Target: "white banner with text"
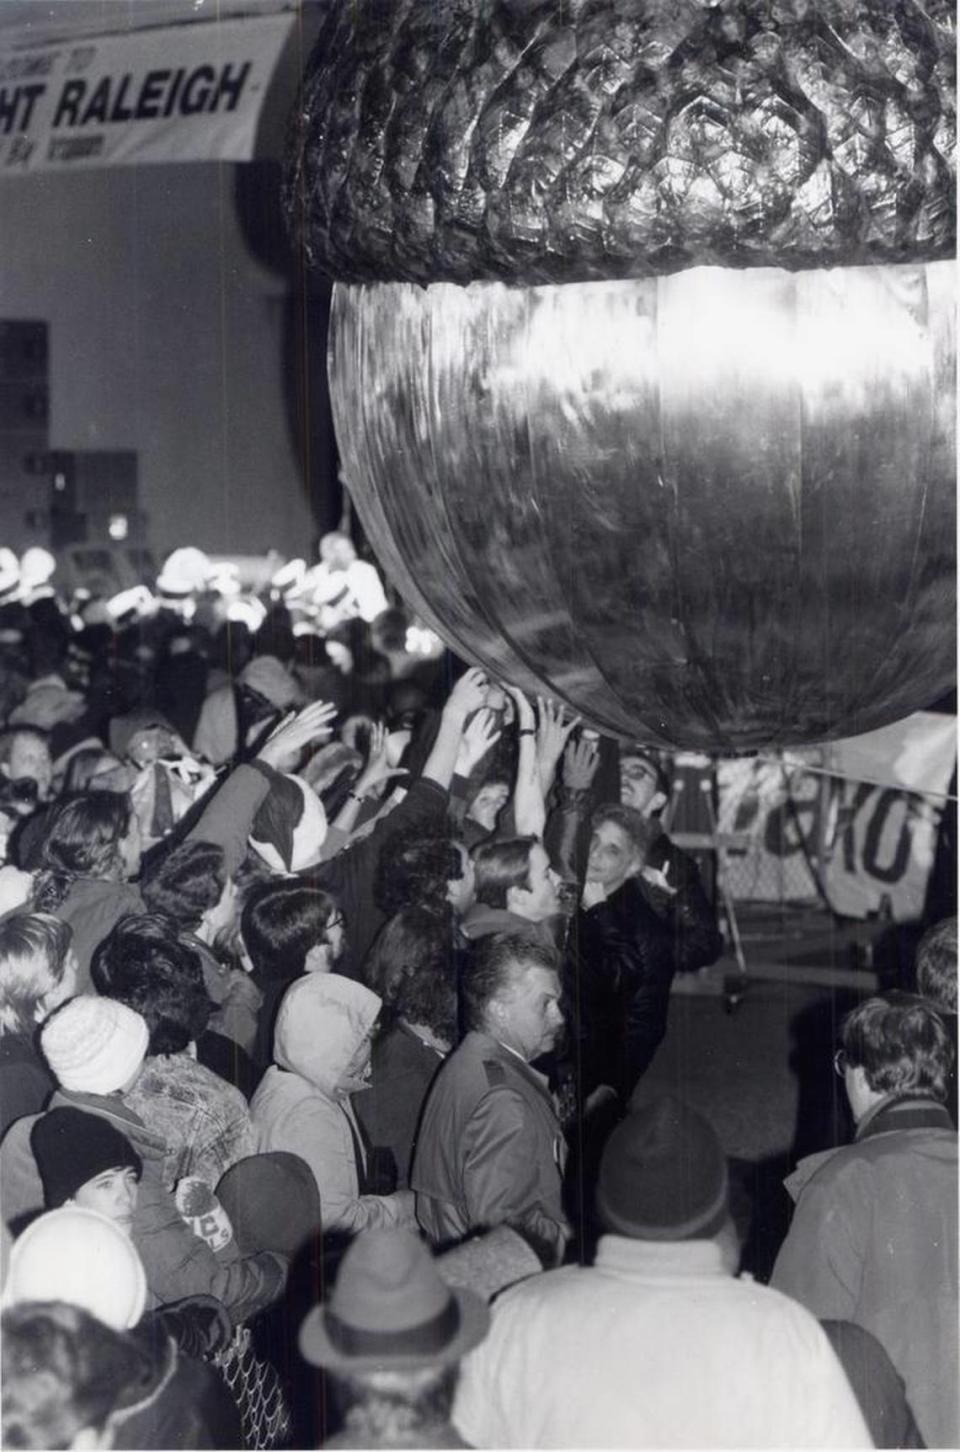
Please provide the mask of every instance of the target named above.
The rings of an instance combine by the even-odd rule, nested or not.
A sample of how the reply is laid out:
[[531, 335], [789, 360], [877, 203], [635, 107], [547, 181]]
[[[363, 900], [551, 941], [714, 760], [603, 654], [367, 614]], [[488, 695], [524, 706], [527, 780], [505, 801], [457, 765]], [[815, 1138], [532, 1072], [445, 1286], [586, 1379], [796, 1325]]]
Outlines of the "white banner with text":
[[0, 48], [0, 175], [130, 164], [251, 159], [262, 101], [293, 22], [289, 14], [139, 30], [125, 35], [105, 35], [34, 47]]
[[780, 759], [745, 758], [719, 761], [716, 769], [719, 870], [733, 898], [765, 902], [814, 901], [822, 896], [839, 915], [862, 918], [877, 911], [886, 897], [896, 921], [920, 917], [937, 843], [938, 828], [957, 754], [957, 722], [954, 716], [918, 713], [882, 731], [825, 746], [792, 751]]

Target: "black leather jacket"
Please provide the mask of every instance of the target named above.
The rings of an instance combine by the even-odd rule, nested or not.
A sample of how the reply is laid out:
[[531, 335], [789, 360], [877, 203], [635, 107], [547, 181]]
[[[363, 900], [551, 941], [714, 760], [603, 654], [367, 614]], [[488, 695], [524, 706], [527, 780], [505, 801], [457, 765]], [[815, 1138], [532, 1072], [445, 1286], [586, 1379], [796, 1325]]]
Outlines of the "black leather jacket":
[[648, 1066], [665, 1034], [671, 982], [674, 970], [672, 915], [657, 913], [642, 882], [632, 877], [605, 901], [575, 914], [565, 965], [565, 990], [569, 1023], [580, 1068], [580, 1088], [584, 1097], [600, 1083], [612, 1084], [625, 1103], [637, 1081]]

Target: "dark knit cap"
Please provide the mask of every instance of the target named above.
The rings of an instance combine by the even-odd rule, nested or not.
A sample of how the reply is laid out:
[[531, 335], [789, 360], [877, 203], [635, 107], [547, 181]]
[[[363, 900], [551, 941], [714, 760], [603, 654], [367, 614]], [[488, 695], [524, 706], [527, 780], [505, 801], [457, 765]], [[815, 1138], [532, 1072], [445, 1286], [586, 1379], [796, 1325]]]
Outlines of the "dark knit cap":
[[60, 1207], [91, 1179], [107, 1170], [130, 1167], [140, 1177], [142, 1173], [142, 1162], [128, 1139], [105, 1118], [70, 1107], [59, 1107], [49, 1111], [36, 1122], [31, 1132], [31, 1146], [43, 1185], [46, 1206], [51, 1209]]
[[303, 1244], [321, 1231], [321, 1202], [315, 1178], [309, 1165], [297, 1155], [281, 1151], [270, 1151], [247, 1157], [234, 1164], [220, 1179], [215, 1192], [230, 1220], [238, 1248], [245, 1255], [267, 1250], [292, 1257]]
[[728, 1218], [728, 1175], [725, 1156], [714, 1130], [704, 1119], [673, 1096], [663, 1096], [634, 1110], [612, 1133], [604, 1149], [599, 1172], [596, 1201], [599, 1215], [607, 1229], [631, 1238], [665, 1241], [713, 1238]]

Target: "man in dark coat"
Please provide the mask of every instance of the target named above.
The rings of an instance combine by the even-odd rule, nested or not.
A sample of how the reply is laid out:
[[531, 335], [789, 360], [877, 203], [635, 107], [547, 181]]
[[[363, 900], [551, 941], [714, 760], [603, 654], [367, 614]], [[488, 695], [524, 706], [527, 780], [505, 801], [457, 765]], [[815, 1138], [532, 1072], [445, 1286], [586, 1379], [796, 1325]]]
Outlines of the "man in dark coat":
[[697, 862], [672, 841], [662, 826], [661, 815], [670, 798], [670, 782], [660, 762], [652, 755], [635, 748], [623, 748], [620, 753], [620, 802], [640, 813], [650, 828], [650, 839], [645, 858], [646, 866], [664, 875], [673, 893], [672, 901], [660, 905], [666, 909], [673, 935], [674, 969], [683, 974], [712, 964], [722, 952], [722, 942], [717, 926], [715, 913], [704, 891]]
[[655, 838], [655, 830], [636, 810], [616, 804], [600, 807], [594, 817], [585, 885], [569, 941], [565, 969], [565, 993], [576, 1045], [581, 1094], [585, 1100], [600, 1084], [614, 1088], [624, 1106], [639, 1077], [645, 1072], [665, 1034], [671, 983], [675, 969], [673, 920], [681, 892], [670, 883], [669, 868], [659, 871], [648, 864], [647, 853]]

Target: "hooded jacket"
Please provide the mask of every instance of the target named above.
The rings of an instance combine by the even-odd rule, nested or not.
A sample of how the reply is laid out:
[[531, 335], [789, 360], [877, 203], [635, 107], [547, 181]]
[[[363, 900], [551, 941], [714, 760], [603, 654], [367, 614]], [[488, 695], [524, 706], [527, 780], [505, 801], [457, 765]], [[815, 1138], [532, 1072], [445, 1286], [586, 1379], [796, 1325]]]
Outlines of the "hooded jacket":
[[336, 1228], [354, 1233], [369, 1227], [388, 1227], [410, 1222], [404, 1197], [362, 1194], [361, 1179], [367, 1166], [363, 1140], [350, 1099], [350, 1090], [365, 1087], [365, 1082], [351, 1077], [347, 1071], [371, 1032], [380, 1009], [380, 999], [363, 985], [335, 974], [309, 973], [294, 981], [283, 998], [277, 1018], [274, 1043], [274, 1065], [268, 1069], [251, 1103], [251, 1113], [260, 1138], [260, 1151], [282, 1150], [297, 1154], [310, 1165], [319, 1190], [325, 1232]]

